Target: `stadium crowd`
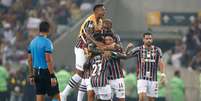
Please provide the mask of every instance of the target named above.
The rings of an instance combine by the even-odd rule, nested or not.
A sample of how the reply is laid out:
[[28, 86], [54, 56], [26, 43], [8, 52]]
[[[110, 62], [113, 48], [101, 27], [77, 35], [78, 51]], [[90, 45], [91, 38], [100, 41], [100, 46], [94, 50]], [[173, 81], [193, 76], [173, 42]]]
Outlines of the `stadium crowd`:
[[[4, 101], [17, 101], [27, 101], [27, 99], [32, 100], [29, 98], [22, 97], [26, 94], [31, 93], [26, 89], [30, 90], [31, 86], [26, 84], [27, 67], [26, 60], [26, 52], [25, 47], [27, 44], [37, 31], [37, 26], [42, 19], [48, 20], [51, 24], [53, 28], [50, 35], [51, 39], [55, 39], [65, 32], [69, 28], [73, 26], [75, 22], [79, 20], [86, 12], [91, 11], [94, 0], [1, 0], [0, 7], [0, 43], [0, 58], [2, 66], [0, 68], [0, 80], [2, 83], [0, 85], [0, 99], [3, 95], [5, 99], [8, 99]], [[194, 21], [189, 28], [188, 33], [180, 40], [176, 42], [174, 47], [171, 52], [171, 63], [176, 67], [187, 67], [190, 69], [201, 70], [201, 50], [197, 47], [200, 47], [201, 43], [201, 18]], [[126, 95], [132, 97], [137, 97], [136, 88], [136, 82], [135, 73], [128, 73], [125, 77], [126, 91]], [[64, 69], [59, 69], [57, 74], [59, 82], [66, 82], [59, 84], [64, 84], [68, 81], [72, 74]], [[165, 87], [161, 87], [162, 93], [158, 93], [163, 97], [166, 95], [163, 92]], [[61, 85], [60, 90], [64, 89], [65, 85]], [[7, 81], [3, 81], [4, 79], [5, 77]]]
[[49, 37], [53, 40], [57, 38], [73, 26], [75, 22], [81, 19], [81, 17], [91, 10], [92, 6], [97, 0], [1, 0], [0, 3], [0, 59], [1, 63], [0, 72], [1, 79], [0, 90], [0, 95], [3, 101], [27, 101], [28, 98], [23, 97], [25, 93], [30, 95], [30, 93], [26, 90], [30, 88], [26, 81], [27, 77], [26, 48], [28, 43], [32, 38], [38, 31], [38, 25], [41, 20], [48, 20], [51, 24], [51, 29], [52, 27], [51, 33]]
[[189, 69], [190, 70], [196, 70], [200, 71], [201, 69], [201, 55], [200, 57], [201, 49], [200, 50], [201, 42], [201, 18], [198, 18], [190, 25], [187, 32], [183, 37], [181, 40], [177, 40], [175, 41], [175, 45], [171, 50], [171, 59], [170, 59], [173, 66], [177, 68], [181, 67], [185, 67]]

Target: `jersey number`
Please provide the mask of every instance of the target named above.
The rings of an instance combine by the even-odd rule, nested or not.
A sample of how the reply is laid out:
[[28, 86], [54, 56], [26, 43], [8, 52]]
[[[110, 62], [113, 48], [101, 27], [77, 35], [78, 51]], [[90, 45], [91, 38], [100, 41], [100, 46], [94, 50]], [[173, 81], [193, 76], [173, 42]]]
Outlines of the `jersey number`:
[[101, 70], [102, 68], [102, 64], [100, 63], [96, 64], [94, 64], [92, 65], [93, 69], [92, 76], [99, 75], [100, 75]]

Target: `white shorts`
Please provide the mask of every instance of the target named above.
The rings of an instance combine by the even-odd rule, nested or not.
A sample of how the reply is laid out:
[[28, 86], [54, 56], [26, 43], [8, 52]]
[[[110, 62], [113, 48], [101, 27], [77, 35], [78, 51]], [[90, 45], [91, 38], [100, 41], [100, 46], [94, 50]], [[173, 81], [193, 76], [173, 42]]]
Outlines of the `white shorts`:
[[86, 79], [85, 78], [85, 82], [87, 89], [87, 91], [89, 91], [93, 90], [90, 80], [90, 78]]
[[84, 53], [84, 50], [80, 48], [75, 47], [74, 49], [75, 55], [75, 60], [76, 58], [75, 62], [76, 68], [77, 69], [81, 71], [84, 71], [83, 66], [87, 59], [87, 58]]
[[110, 85], [106, 85], [105, 87], [93, 87], [93, 89], [97, 98], [97, 99], [104, 100], [111, 100], [112, 96], [111, 98], [111, 89]]
[[112, 90], [112, 94], [116, 94], [114, 95], [118, 98], [125, 98], [125, 86], [124, 79], [122, 78], [113, 80], [108, 81], [110, 82], [110, 85]]
[[142, 80], [137, 80], [137, 86], [138, 94], [141, 93], [145, 93], [148, 95], [146, 96], [153, 97], [158, 97], [158, 82], [156, 81], [143, 80], [141, 79]]

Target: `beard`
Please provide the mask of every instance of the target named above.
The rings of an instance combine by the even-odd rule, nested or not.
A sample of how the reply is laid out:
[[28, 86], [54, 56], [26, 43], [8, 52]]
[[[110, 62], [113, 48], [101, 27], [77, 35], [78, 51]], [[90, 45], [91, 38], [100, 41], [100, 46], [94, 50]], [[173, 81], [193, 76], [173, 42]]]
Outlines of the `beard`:
[[152, 45], [152, 42], [148, 41], [146, 45], [149, 47]]

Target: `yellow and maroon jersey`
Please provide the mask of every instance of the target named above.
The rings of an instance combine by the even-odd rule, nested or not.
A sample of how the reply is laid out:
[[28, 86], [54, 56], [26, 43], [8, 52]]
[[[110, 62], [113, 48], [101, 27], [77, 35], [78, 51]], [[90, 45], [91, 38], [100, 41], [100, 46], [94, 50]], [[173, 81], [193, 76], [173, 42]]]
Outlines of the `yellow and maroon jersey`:
[[80, 34], [78, 35], [78, 39], [76, 45], [77, 48], [82, 48], [86, 47], [87, 41], [87, 39], [84, 33], [91, 34], [91, 32], [88, 31], [92, 30], [92, 34], [94, 32], [99, 29], [98, 27], [102, 26], [102, 19], [97, 19], [93, 13], [92, 15], [91, 15], [85, 20], [81, 26], [80, 30]]

